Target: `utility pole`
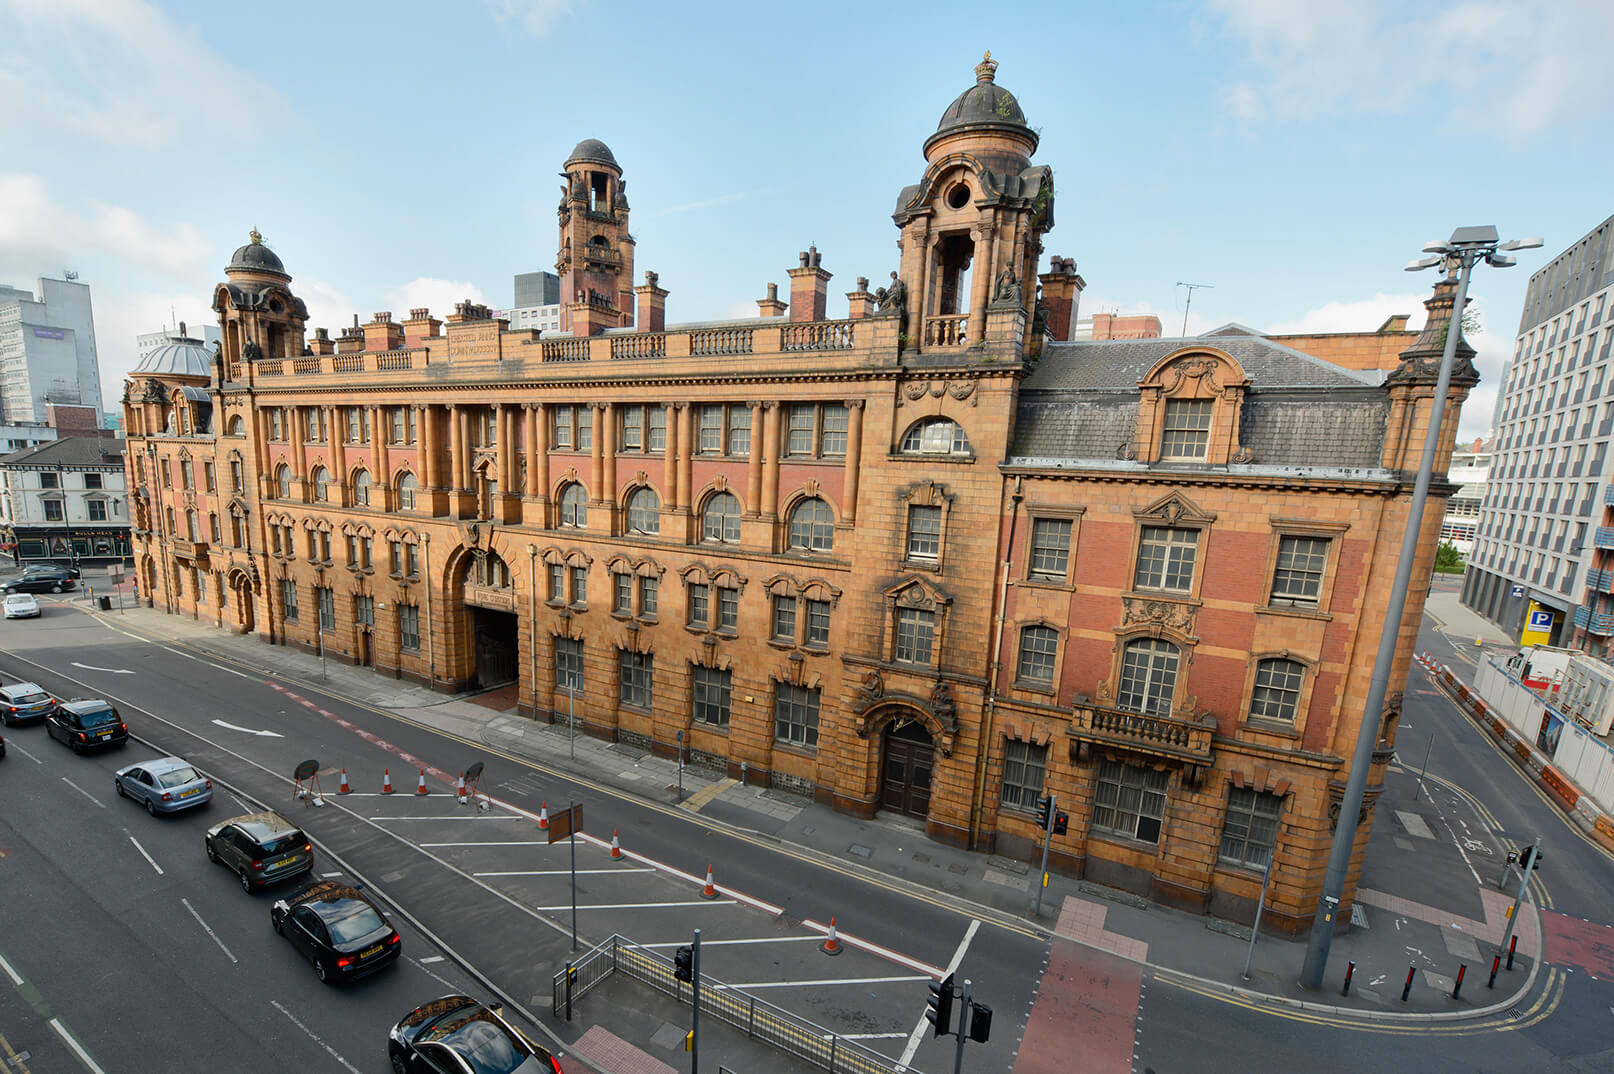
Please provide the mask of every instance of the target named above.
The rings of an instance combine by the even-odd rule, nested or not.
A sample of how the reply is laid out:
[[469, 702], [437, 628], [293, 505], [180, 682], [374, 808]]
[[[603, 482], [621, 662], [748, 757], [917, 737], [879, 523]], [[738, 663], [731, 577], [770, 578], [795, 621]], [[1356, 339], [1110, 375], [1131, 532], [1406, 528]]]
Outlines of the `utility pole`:
[[1189, 309], [1191, 308], [1192, 296], [1195, 289], [1213, 289], [1214, 285], [1178, 281], [1176, 286], [1187, 288], [1188, 292], [1184, 310], [1182, 336], [1186, 337], [1186, 331]]
[[1509, 914], [1507, 924], [1498, 949], [1502, 953], [1506, 953], [1518, 916], [1519, 910], [1527, 892], [1527, 885], [1533, 871], [1537, 866], [1540, 855], [1540, 836], [1538, 835], [1533, 843], [1528, 847], [1521, 863], [1521, 876], [1515, 901]]

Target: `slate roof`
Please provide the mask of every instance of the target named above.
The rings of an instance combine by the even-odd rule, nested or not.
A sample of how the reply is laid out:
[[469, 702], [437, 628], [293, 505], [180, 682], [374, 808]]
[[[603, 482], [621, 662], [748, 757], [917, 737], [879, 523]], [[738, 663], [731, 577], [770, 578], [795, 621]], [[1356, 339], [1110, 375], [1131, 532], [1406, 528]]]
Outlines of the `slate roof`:
[[31, 447], [0, 457], [0, 467], [23, 470], [52, 469], [59, 463], [66, 467], [94, 467], [103, 466], [121, 468], [125, 441], [121, 438], [109, 435], [105, 437], [69, 437]]
[[209, 376], [212, 353], [198, 340], [185, 338], [174, 340], [155, 349], [132, 370], [130, 374]]
[[1138, 383], [1161, 358], [1200, 342], [1230, 355], [1241, 365], [1254, 390], [1296, 386], [1354, 388], [1377, 385], [1379, 377], [1346, 369], [1258, 336], [1229, 335], [1209, 339], [1205, 337], [1065, 342], [1047, 344], [1035, 370], [1023, 385], [1025, 391], [1114, 389], [1135, 390]]

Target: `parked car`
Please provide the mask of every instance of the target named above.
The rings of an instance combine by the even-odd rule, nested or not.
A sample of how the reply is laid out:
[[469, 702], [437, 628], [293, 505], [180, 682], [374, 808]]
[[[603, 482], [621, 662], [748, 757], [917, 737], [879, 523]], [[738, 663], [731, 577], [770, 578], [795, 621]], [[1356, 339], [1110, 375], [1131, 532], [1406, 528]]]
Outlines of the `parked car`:
[[5, 741], [3, 737], [0, 737], [0, 759], [3, 759], [5, 755]]
[[45, 720], [56, 706], [56, 700], [39, 686], [31, 682], [19, 682], [0, 687], [0, 723], [12, 725]]
[[41, 613], [41, 608], [35, 597], [28, 593], [14, 592], [5, 594], [3, 603], [4, 609], [4, 615], [6, 619], [39, 617]]
[[117, 709], [108, 702], [97, 699], [75, 699], [67, 702], [58, 702], [46, 718], [45, 724], [50, 737], [62, 742], [76, 752], [81, 753], [90, 749], [115, 746], [120, 747], [127, 746], [128, 730]]
[[401, 938], [379, 910], [358, 888], [326, 880], [289, 899], [278, 899], [271, 907], [271, 926], [311, 961], [317, 977], [326, 984], [358, 979], [396, 962], [401, 953]]
[[53, 572], [27, 573], [19, 577], [11, 579], [0, 586], [0, 591], [8, 594], [17, 592], [28, 593], [52, 592], [57, 593], [74, 589], [77, 583], [72, 576], [60, 571]]
[[502, 1017], [500, 1004], [485, 1005], [463, 994], [444, 997], [416, 1009], [396, 1024], [389, 1033], [388, 1052], [394, 1074], [563, 1074], [561, 1066], [546, 1048], [534, 1043]]
[[75, 579], [81, 578], [81, 570], [77, 567], [48, 563], [26, 565], [23, 570], [24, 575], [35, 573], [63, 573]]
[[208, 859], [216, 864], [222, 864], [237, 874], [244, 890], [250, 892], [258, 887], [309, 871], [313, 866], [312, 846], [306, 835], [289, 821], [272, 811], [233, 818], [209, 829], [204, 840]]
[[170, 756], [121, 768], [114, 774], [115, 791], [121, 797], [130, 798], [143, 804], [149, 814], [171, 813], [204, 805], [210, 801], [212, 794], [211, 781], [203, 776], [185, 760]]

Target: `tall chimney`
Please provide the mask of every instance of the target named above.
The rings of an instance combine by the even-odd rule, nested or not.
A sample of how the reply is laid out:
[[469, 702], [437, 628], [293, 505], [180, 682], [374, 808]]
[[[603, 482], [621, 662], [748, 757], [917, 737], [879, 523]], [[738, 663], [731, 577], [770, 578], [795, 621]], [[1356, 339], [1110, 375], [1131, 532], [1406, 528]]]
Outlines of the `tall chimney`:
[[791, 290], [789, 318], [792, 322], [820, 321], [825, 319], [827, 311], [827, 284], [833, 275], [820, 267], [821, 257], [815, 246], [810, 246], [808, 251], [800, 252], [800, 266], [787, 271], [791, 279]]
[[757, 301], [760, 317], [771, 318], [784, 316], [788, 308], [786, 304], [778, 298], [778, 285], [770, 282], [767, 286], [767, 298]]
[[847, 293], [849, 308], [849, 318], [854, 319], [863, 319], [872, 315], [875, 307], [875, 300], [868, 288], [868, 278], [860, 276], [857, 280], [857, 290]]
[[658, 287], [659, 276], [656, 272], [646, 270], [644, 284], [634, 288], [637, 310], [637, 329], [642, 332], [661, 332], [665, 330], [665, 305], [668, 291]]
[[1042, 287], [1042, 299], [1046, 309], [1046, 333], [1057, 341], [1069, 340], [1072, 327], [1078, 319], [1080, 295], [1085, 287], [1085, 281], [1076, 271], [1075, 260], [1052, 255], [1049, 272], [1038, 276]]

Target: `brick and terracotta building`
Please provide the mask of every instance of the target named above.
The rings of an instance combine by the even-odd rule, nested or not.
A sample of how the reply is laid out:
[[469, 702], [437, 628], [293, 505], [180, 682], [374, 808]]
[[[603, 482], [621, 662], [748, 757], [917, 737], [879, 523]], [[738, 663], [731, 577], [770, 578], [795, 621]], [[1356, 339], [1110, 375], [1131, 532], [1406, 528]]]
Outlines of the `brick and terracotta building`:
[[[1255, 338], [1068, 343], [1081, 278], [1064, 257], [1037, 273], [1055, 207], [1051, 170], [1032, 161], [1039, 140], [988, 59], [924, 145], [925, 170], [897, 199], [900, 264], [877, 292], [858, 278], [845, 318], [828, 314], [829, 271], [811, 248], [789, 270], [788, 300], [771, 285], [755, 319], [669, 326], [657, 275], [634, 285], [621, 166], [602, 142], [585, 140], [566, 162], [557, 260], [569, 333], [518, 332], [468, 302], [446, 317], [379, 314], [335, 340], [310, 330], [284, 264], [256, 238], [236, 252], [214, 297], [223, 343], [210, 368], [131, 381], [125, 398], [141, 592], [157, 604], [280, 644], [312, 647], [447, 691], [516, 682], [521, 712], [671, 755], [681, 732], [693, 759], [866, 816], [882, 811], [922, 818], [932, 838], [1020, 855], [1033, 853], [1036, 798], [1053, 792], [1071, 822], [1052, 847], [1057, 866], [1192, 907], [1248, 917], [1267, 855], [1277, 854], [1268, 920], [1299, 929], [1315, 902], [1410, 494], [1454, 284], [1438, 285], [1428, 328], [1384, 384]], [[1425, 519], [1420, 557], [1433, 558], [1439, 502]], [[1407, 654], [1422, 610], [1421, 589], [1406, 607]], [[1382, 766], [1395, 737], [1395, 706], [1383, 716]], [[1475, 378], [1465, 364], [1451, 393], [1457, 405]]]

